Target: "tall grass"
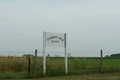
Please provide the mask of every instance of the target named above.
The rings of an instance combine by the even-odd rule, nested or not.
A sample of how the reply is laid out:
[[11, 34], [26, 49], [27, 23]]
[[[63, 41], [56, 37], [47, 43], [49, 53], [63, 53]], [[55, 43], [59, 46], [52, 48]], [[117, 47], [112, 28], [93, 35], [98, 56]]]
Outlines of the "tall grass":
[[0, 56], [0, 73], [8, 72], [13, 73], [18, 72], [22, 72], [26, 71], [27, 68], [26, 63], [26, 57], [7, 57], [3, 56], [5, 57]]
[[[93, 73], [100, 73], [100, 59], [93, 59], [95, 58], [91, 59], [81, 58], [75, 58], [72, 57], [68, 58], [68, 75], [84, 74]], [[46, 57], [46, 75], [43, 74], [43, 59], [42, 57], [38, 57], [37, 60], [37, 73], [36, 77], [51, 76], [59, 76], [66, 75], [65, 72], [65, 60], [64, 58], [54, 57], [55, 58]], [[1, 74], [8, 73], [15, 73], [25, 72], [25, 74], [23, 73], [21, 73], [25, 75], [28, 70], [28, 58], [26, 57], [19, 57], [13, 56], [15, 57], [10, 57], [0, 56], [0, 74], [3, 73]], [[120, 70], [119, 59], [103, 59], [103, 72], [119, 72]], [[34, 73], [34, 57], [30, 57], [31, 65], [31, 74], [29, 75], [33, 75]]]

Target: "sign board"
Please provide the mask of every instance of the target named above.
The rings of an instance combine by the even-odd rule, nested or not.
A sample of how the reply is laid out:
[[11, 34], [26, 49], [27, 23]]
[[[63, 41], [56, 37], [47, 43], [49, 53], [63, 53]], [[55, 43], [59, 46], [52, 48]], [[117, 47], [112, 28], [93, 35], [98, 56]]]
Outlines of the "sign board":
[[66, 41], [65, 36], [67, 35], [64, 33], [56, 33], [46, 32], [45, 35], [45, 46], [48, 47], [65, 47], [65, 43]]
[[43, 32], [43, 71], [45, 75], [46, 71], [46, 64], [45, 51], [45, 47], [64, 47], [65, 49], [65, 71], [67, 75], [67, 59], [66, 46], [66, 33], [55, 33], [47, 32]]

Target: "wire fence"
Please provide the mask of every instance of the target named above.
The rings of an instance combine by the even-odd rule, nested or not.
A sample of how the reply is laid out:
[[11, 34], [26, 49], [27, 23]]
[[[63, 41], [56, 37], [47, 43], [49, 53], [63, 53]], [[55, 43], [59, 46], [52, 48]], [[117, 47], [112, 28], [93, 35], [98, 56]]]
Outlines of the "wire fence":
[[[95, 73], [106, 72], [120, 72], [120, 62], [119, 64], [120, 58], [118, 57], [110, 57], [111, 54], [115, 54], [112, 52], [103, 52], [104, 56], [103, 54], [102, 61], [102, 66], [101, 65], [101, 56], [100, 52], [69, 52], [68, 54], [67, 52], [68, 60], [68, 74], [72, 74], [70, 75], [77, 74]], [[28, 67], [29, 69], [31, 74], [35, 73], [34, 72], [35, 56], [35, 52], [0, 52], [0, 73], [4, 73], [9, 72], [13, 73], [20, 72], [28, 72]], [[63, 52], [46, 52], [46, 75], [50, 76], [59, 75], [65, 75], [65, 59], [64, 57], [65, 53]], [[37, 63], [36, 70], [37, 74], [43, 74], [43, 52], [38, 52], [37, 55]], [[29, 63], [29, 56], [30, 58], [30, 66]], [[102, 68], [102, 72], [101, 70], [101, 66]], [[109, 53], [109, 56], [106, 55], [108, 55]]]
[[[69, 56], [76, 57], [100, 57], [100, 52], [99, 51], [97, 52], [92, 51], [94, 52], [67, 52], [68, 56], [69, 58]], [[3, 52], [5, 51], [0, 51], [0, 56], [17, 56], [22, 57], [24, 55], [33, 55], [34, 57], [35, 53], [34, 51], [32, 52], [17, 52], [11, 51]], [[64, 57], [65, 55], [65, 53], [63, 52], [45, 52], [46, 56], [48, 56], [48, 55], [52, 57], [57, 57], [55, 56]], [[103, 57], [110, 56], [111, 54], [120, 53], [118, 52], [103, 52]], [[43, 56], [43, 52], [38, 52], [37, 55], [41, 57]]]

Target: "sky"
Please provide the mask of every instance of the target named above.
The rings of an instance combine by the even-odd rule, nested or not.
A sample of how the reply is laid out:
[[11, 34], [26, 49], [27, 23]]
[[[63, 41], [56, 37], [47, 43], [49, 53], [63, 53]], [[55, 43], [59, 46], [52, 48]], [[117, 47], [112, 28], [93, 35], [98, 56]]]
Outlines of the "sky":
[[[22, 55], [31, 52], [33, 55], [36, 48], [39, 52], [38, 55], [43, 56], [43, 31], [48, 32], [63, 33], [67, 33], [67, 53], [71, 53], [71, 56], [82, 57], [86, 57], [90, 56], [91, 57], [100, 56], [100, 50], [103, 50], [103, 55], [110, 55], [116, 53], [120, 53], [120, 35], [119, 37], [120, 31], [120, 0], [0, 0], [0, 54], [3, 55], [10, 55], [14, 54], [18, 55]], [[64, 54], [64, 48], [48, 47], [45, 48], [46, 54], [50, 54], [53, 56], [56, 54], [63, 56]]]

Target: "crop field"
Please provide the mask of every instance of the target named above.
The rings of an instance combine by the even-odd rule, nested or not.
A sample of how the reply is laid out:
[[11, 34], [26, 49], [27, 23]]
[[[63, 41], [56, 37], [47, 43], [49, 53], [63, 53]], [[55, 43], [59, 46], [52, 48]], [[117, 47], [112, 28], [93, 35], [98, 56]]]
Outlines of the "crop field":
[[[30, 57], [30, 75], [28, 72], [28, 57], [2, 57], [1, 55], [0, 60], [0, 78], [34, 78], [33, 73], [34, 75], [34, 57]], [[68, 58], [68, 73], [67, 75], [76, 75], [87, 74], [102, 73], [100, 72], [101, 66], [101, 61], [100, 63], [101, 59], [99, 58], [79, 58], [71, 57], [73, 58]], [[60, 76], [64, 76], [66, 75], [65, 72], [65, 59], [60, 57], [50, 57], [46, 58], [46, 73], [44, 76], [43, 71], [43, 62], [42, 57], [38, 57], [37, 60], [37, 65], [36, 69], [37, 73], [36, 76], [37, 78], [42, 77], [47, 77]], [[120, 58], [103, 58], [103, 73], [107, 73], [120, 72]]]

